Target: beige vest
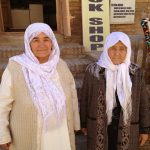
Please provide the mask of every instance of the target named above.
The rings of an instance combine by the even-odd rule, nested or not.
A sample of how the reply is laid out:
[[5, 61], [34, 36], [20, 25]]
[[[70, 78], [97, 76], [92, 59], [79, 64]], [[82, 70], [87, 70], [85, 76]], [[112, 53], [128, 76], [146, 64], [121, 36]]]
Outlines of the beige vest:
[[[12, 94], [14, 98], [14, 101], [10, 115], [10, 129], [12, 137], [12, 143], [10, 147], [10, 150], [38, 150], [37, 146], [37, 142], [39, 142], [39, 146], [41, 141], [40, 139], [41, 135], [37, 136], [37, 111], [33, 103], [31, 98], [26, 84], [25, 81], [21, 67], [18, 63], [11, 61], [8, 66], [8, 68], [11, 74], [13, 86], [13, 89]], [[60, 77], [61, 83], [65, 93], [66, 97], [67, 118], [68, 128], [69, 131], [72, 150], [75, 150], [75, 146], [74, 127], [74, 121], [76, 121], [76, 130], [80, 129], [79, 128], [79, 123], [78, 108], [73, 104], [76, 103], [77, 105], [77, 96], [75, 88], [74, 83], [73, 84], [74, 87], [72, 89], [72, 82], [74, 82], [73, 78], [67, 66], [64, 62], [61, 59], [57, 67], [57, 70]], [[72, 111], [75, 110], [75, 112]], [[74, 99], [73, 101], [71, 100]]]

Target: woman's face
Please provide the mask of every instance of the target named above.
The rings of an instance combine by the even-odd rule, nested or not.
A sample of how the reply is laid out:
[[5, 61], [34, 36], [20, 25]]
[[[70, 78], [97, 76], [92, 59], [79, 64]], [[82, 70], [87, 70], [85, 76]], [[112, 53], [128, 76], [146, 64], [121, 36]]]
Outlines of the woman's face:
[[113, 64], [116, 65], [123, 63], [126, 57], [127, 53], [127, 47], [120, 41], [118, 42], [114, 45], [108, 49], [108, 54]]
[[50, 38], [44, 33], [40, 33], [40, 34], [32, 39], [30, 43], [31, 49], [36, 58], [38, 59], [40, 63], [44, 63], [48, 61], [50, 54], [51, 56], [52, 50], [52, 42]]

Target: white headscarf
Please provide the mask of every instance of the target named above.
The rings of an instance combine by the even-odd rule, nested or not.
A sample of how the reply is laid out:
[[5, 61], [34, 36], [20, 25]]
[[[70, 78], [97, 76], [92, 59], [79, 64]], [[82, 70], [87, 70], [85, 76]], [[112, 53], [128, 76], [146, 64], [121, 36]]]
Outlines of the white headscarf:
[[[129, 37], [124, 33], [122, 32], [113, 32], [107, 36], [106, 41], [104, 45], [103, 51], [101, 55], [99, 60], [98, 60], [97, 64], [105, 68], [106, 82], [106, 111], [108, 120], [108, 124], [110, 124], [112, 120], [112, 113], [113, 109], [116, 105], [116, 99], [115, 92], [117, 92], [118, 98], [123, 111], [123, 116], [124, 124], [127, 124], [128, 120], [130, 119], [132, 110], [131, 105], [131, 93], [132, 83], [129, 74], [129, 69], [131, 53], [131, 45]], [[114, 65], [111, 60], [108, 54], [108, 49], [117, 43], [119, 41], [121, 41], [127, 48], [127, 55], [123, 63], [118, 65]]]
[[[50, 27], [46, 24], [42, 23], [34, 23], [30, 25], [29, 25], [26, 30], [24, 36], [25, 51], [26, 52], [21, 55], [15, 56], [9, 59], [18, 62], [22, 67], [23, 73], [32, 98], [33, 102], [37, 108], [40, 115], [44, 123], [44, 128], [46, 129], [59, 124], [63, 117], [65, 113], [65, 96], [61, 85], [59, 80], [59, 76], [56, 70], [56, 67], [59, 60], [60, 54], [59, 48], [54, 34]], [[44, 33], [51, 39], [52, 43], [52, 53], [49, 58], [49, 60], [45, 63], [40, 64], [38, 60], [34, 55], [31, 50], [30, 43], [32, 39], [41, 33], [41, 32]]]

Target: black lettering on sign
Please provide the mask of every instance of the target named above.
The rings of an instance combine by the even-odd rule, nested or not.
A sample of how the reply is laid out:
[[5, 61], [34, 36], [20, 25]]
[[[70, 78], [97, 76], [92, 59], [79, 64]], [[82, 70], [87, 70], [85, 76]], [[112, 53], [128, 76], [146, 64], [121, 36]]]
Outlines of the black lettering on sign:
[[89, 11], [103, 11], [101, 7], [104, 5], [100, 4], [89, 4]]
[[89, 31], [90, 35], [89, 35], [91, 50], [99, 50], [97, 49], [103, 47], [103, 42], [102, 44], [103, 40], [103, 22], [102, 18], [89, 18], [89, 26], [90, 24], [89, 29]]
[[90, 37], [90, 41], [93, 42], [102, 42], [103, 40], [103, 36], [101, 35], [91, 35]]
[[103, 46], [103, 44], [91, 44], [91, 50], [97, 50], [98, 48], [102, 48]]
[[90, 35], [92, 33], [103, 33], [103, 27], [99, 27], [98, 25], [98, 27], [92, 26], [93, 27], [89, 27], [89, 31]]
[[88, 0], [91, 2], [102, 2], [104, 0]]
[[90, 25], [99, 25], [103, 24], [102, 19], [103, 18], [91, 18], [89, 19], [90, 23], [89, 21]]

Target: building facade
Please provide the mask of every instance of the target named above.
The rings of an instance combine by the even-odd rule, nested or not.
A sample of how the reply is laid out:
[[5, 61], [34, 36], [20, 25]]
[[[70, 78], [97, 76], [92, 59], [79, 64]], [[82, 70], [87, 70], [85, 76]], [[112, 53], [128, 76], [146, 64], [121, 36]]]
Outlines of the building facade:
[[[46, 0], [31, 0], [27, 1], [19, 0], [0, 0], [0, 32], [22, 31], [31, 23], [39, 21], [48, 23], [54, 30], [63, 35], [66, 42], [69, 41], [77, 42], [82, 44], [82, 30], [82, 6], [83, 8], [81, 0]], [[133, 24], [110, 24], [110, 31], [122, 31], [130, 35], [143, 35], [143, 32], [140, 23], [141, 19], [148, 17], [150, 17], [150, 0], [136, 0], [135, 5], [135, 20]], [[97, 0], [92, 0], [95, 1]]]
[[[30, 0], [26, 1], [22, 0], [0, 0], [0, 35], [3, 34], [8, 33], [6, 34], [12, 35], [20, 32], [24, 32], [25, 28], [30, 24], [34, 22], [44, 22], [50, 25], [56, 34], [59, 34], [63, 39], [63, 43], [77, 43], [83, 45], [83, 33], [84, 31], [82, 26], [83, 22], [82, 8], [84, 7], [82, 4], [82, 0]], [[110, 24], [110, 32], [115, 31], [122, 31], [131, 36], [134, 38], [135, 37], [139, 39], [139, 40], [134, 42], [136, 43], [134, 47], [136, 50], [136, 48], [141, 49], [140, 44], [139, 46], [140, 40], [138, 37], [144, 37], [143, 30], [140, 23], [143, 18], [150, 18], [150, 0], [135, 0], [135, 16], [134, 23], [130, 24]], [[150, 142], [149, 142], [140, 150], [148, 150], [150, 146]], [[150, 83], [150, 69], [147, 70], [149, 70], [147, 77], [147, 82]], [[88, 2], [104, 1], [108, 1], [106, 0], [84, 0]], [[111, 5], [111, 0], [109, 0], [109, 1]]]

